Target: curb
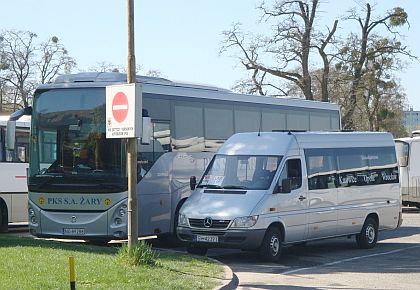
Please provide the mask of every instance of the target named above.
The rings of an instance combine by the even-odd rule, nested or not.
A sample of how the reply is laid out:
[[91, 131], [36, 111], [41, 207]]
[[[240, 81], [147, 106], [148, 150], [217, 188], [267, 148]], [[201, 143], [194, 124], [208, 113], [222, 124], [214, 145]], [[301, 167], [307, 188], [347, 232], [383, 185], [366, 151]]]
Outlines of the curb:
[[[232, 288], [228, 285], [234, 282], [234, 276], [233, 272], [231, 268], [225, 264], [213, 258], [206, 256], [204, 256], [208, 259], [222, 266], [224, 271], [224, 277], [222, 278], [216, 278], [217, 280], [222, 281], [222, 284], [215, 287], [211, 290], [219, 290], [230, 289]], [[190, 255], [189, 254], [182, 251], [160, 248], [154, 248], [157, 250], [164, 252], [171, 252], [178, 253], [186, 255]], [[237, 287], [233, 288], [234, 289]]]
[[210, 260], [222, 266], [224, 270], [224, 278], [220, 279], [223, 282], [222, 285], [217, 286], [212, 289], [214, 290], [219, 290], [226, 289], [229, 284], [233, 281], [233, 272], [231, 268], [225, 264], [213, 258], [207, 257]]

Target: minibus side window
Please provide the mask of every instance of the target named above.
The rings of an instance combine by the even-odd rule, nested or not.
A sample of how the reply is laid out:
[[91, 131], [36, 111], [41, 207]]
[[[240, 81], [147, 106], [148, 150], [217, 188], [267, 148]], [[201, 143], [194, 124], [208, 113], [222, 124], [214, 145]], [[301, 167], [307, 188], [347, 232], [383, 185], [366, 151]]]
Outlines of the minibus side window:
[[305, 155], [307, 168], [308, 178], [308, 186], [309, 190], [326, 189], [337, 188], [336, 173], [336, 163], [333, 149], [305, 149]]
[[300, 188], [302, 184], [302, 177], [301, 160], [299, 159], [290, 159], [288, 160], [287, 160], [285, 165], [280, 175], [280, 177], [278, 181], [278, 187], [281, 193], [282, 191], [281, 187], [282, 185], [282, 180], [285, 179], [290, 179], [291, 183], [291, 190], [294, 190]]

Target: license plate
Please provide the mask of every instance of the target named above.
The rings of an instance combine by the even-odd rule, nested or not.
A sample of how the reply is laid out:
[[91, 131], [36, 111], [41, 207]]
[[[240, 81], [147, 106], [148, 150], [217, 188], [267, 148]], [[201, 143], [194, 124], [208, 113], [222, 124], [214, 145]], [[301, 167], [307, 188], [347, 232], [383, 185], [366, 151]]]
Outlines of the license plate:
[[85, 235], [85, 229], [81, 228], [63, 228], [63, 235]]
[[199, 242], [205, 242], [214, 243], [218, 243], [218, 236], [202, 235], [197, 235], [196, 237], [196, 241]]

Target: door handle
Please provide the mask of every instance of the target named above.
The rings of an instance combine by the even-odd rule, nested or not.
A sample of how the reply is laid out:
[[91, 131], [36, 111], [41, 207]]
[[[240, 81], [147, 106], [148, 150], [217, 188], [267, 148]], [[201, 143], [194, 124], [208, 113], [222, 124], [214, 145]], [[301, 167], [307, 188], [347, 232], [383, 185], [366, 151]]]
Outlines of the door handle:
[[303, 196], [300, 196], [299, 199], [301, 201], [305, 200], [307, 198]]

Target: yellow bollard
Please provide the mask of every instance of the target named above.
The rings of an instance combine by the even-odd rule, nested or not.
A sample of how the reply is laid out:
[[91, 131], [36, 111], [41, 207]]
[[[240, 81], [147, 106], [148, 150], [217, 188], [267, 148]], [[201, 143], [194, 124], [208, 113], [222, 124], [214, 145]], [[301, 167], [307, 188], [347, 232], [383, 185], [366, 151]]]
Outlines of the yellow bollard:
[[70, 288], [71, 290], [75, 290], [75, 277], [74, 258], [72, 255], [70, 258], [69, 256], [70, 273]]

